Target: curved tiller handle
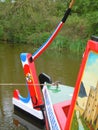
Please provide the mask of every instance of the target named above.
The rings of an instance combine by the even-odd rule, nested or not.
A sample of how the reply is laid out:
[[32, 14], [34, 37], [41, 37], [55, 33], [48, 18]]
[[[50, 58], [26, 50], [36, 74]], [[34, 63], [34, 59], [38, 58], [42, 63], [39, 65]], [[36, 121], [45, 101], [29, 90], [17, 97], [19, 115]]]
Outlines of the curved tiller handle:
[[76, 0], [72, 0], [69, 5], [68, 9], [66, 10], [64, 15], [62, 19], [52, 34], [46, 41], [46, 42], [43, 43], [42, 46], [39, 47], [37, 51], [36, 50], [32, 56], [33, 60], [34, 60], [40, 56], [48, 47], [53, 41], [61, 29], [63, 25], [67, 19], [71, 11], [71, 9], [75, 1]]

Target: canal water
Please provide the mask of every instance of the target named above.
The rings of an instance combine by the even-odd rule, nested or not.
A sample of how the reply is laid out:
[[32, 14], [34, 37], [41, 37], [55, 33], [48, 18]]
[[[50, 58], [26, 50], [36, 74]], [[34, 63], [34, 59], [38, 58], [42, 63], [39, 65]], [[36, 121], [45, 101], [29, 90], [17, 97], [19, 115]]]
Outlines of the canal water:
[[[24, 86], [18, 85], [10, 85], [6, 86], [1, 84], [8, 83], [25, 83], [25, 79], [24, 75], [23, 70], [20, 59], [20, 53], [24, 52], [33, 53], [35, 49], [32, 45], [28, 46], [30, 45], [21, 44], [23, 45], [16, 44], [0, 43], [0, 130], [43, 130], [45, 129], [44, 126], [38, 126], [40, 125], [32, 121], [33, 123], [29, 122], [31, 121], [26, 121], [22, 116], [16, 115], [14, 112], [12, 101], [13, 93], [14, 89], [19, 89], [20, 92], [22, 96], [27, 96], [27, 93], [25, 85]], [[74, 87], [76, 81], [79, 68], [81, 61], [81, 56], [79, 56], [76, 54], [72, 54], [68, 52], [65, 51], [67, 50], [60, 51], [47, 49], [35, 62], [37, 72], [38, 76], [41, 72], [43, 72], [47, 74], [51, 77], [53, 82], [58, 81], [59, 81], [63, 84], [69, 85]]]

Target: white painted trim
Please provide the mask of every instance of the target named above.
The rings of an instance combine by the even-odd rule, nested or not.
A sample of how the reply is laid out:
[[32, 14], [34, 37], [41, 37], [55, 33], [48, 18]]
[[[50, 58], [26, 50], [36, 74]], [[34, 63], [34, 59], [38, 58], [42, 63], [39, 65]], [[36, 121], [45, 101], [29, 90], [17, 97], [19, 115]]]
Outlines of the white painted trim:
[[47, 89], [47, 87], [48, 86], [44, 85], [43, 90], [42, 90], [44, 98], [46, 110], [49, 123], [50, 127], [51, 130], [60, 130], [60, 127], [55, 114], [51, 100], [49, 93]]
[[12, 101], [14, 105], [23, 110], [38, 118], [39, 119], [43, 120], [44, 118], [43, 119], [43, 114], [41, 110], [38, 110], [34, 109], [32, 105], [31, 104], [31, 99], [29, 103], [24, 103], [21, 101], [14, 98], [12, 98]]

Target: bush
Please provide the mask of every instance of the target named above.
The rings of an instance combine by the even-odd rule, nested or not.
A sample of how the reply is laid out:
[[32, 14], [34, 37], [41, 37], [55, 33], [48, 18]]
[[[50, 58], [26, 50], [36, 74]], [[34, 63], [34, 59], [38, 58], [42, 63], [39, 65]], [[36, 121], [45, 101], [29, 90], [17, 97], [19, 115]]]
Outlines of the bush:
[[0, 40], [2, 36], [3, 37], [4, 32], [3, 27], [4, 26], [0, 25]]
[[[56, 0], [54, 3], [53, 0], [25, 0], [27, 1], [21, 0], [16, 0], [16, 2], [15, 3], [7, 2], [0, 2], [0, 39], [3, 40], [9, 41], [13, 41], [13, 43], [17, 42], [22, 43], [20, 42], [27, 43], [32, 43], [35, 47], [42, 45], [42, 43], [46, 41], [48, 37], [55, 28], [55, 27], [62, 18], [63, 15], [68, 6], [68, 1], [62, 0]], [[98, 1], [92, 0], [94, 1], [88, 0], [80, 0], [75, 2], [75, 5], [72, 10], [72, 15], [70, 15], [63, 28], [58, 36], [54, 41], [51, 47], [52, 48], [64, 48], [78, 52], [84, 48], [86, 44], [82, 44], [93, 34], [98, 36]]]

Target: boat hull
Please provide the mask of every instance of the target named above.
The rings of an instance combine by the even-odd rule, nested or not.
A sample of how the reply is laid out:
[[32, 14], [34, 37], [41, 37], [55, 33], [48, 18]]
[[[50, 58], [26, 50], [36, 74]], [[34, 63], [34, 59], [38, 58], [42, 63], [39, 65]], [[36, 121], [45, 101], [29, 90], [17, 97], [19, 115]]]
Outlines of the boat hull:
[[22, 110], [22, 111], [27, 113], [35, 117], [36, 118], [38, 118], [40, 120], [44, 120], [43, 114], [41, 110], [34, 109], [31, 105], [31, 101], [27, 102], [29, 103], [24, 103], [20, 100], [18, 100], [14, 98], [12, 100], [14, 107], [14, 108], [18, 108]]
[[54, 86], [52, 85], [44, 85], [43, 90], [43, 96], [44, 98], [46, 111], [49, 124], [50, 130], [64, 130], [66, 124], [67, 116], [68, 111], [70, 107], [72, 97], [74, 89], [75, 88], [67, 86], [61, 85]]

